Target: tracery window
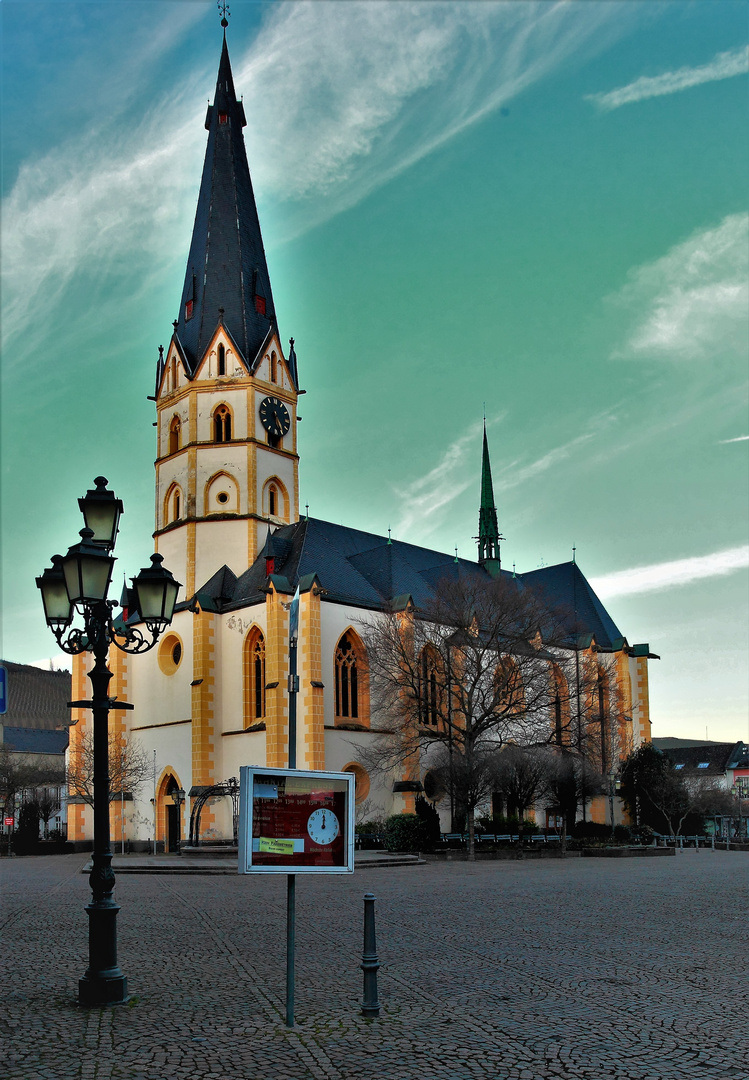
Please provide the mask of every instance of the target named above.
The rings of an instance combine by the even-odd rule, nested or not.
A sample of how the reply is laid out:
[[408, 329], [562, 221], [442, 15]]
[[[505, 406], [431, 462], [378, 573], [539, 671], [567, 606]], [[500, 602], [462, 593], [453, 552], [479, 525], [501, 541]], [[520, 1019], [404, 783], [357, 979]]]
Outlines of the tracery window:
[[348, 632], [339, 641], [335, 655], [335, 707], [336, 717], [357, 719], [359, 715], [359, 683], [356, 652]]
[[230, 441], [232, 437], [231, 428], [231, 413], [227, 406], [222, 404], [217, 407], [213, 414], [214, 436], [214, 441], [219, 443]]
[[263, 633], [257, 628], [249, 634], [245, 644], [244, 657], [244, 677], [245, 693], [244, 697], [245, 711], [245, 728], [265, 718], [265, 689], [266, 681], [265, 658], [265, 643]]
[[422, 725], [437, 727], [439, 720], [439, 694], [437, 664], [437, 660], [434, 654], [428, 647], [422, 651], [421, 660], [419, 690], [419, 717]]

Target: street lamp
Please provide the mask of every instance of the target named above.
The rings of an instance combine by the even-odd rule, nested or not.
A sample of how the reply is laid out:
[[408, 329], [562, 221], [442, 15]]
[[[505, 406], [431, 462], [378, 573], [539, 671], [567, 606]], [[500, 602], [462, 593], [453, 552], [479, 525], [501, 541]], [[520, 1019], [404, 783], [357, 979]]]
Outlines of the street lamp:
[[[108, 713], [114, 709], [131, 709], [133, 705], [108, 697], [108, 684], [113, 675], [106, 664], [111, 644], [126, 653], [143, 653], [154, 646], [165, 627], [170, 623], [180, 585], [162, 565], [161, 555], [152, 555], [151, 566], [140, 571], [132, 583], [137, 600], [135, 617], [115, 624], [111, 612], [118, 605], [107, 597], [115, 559], [110, 553], [114, 546], [123, 505], [106, 486], [106, 478], [97, 476], [94, 487], [79, 502], [86, 526], [80, 533], [81, 541], [70, 548], [65, 556], [56, 555], [36, 583], [41, 592], [46, 621], [62, 650], [72, 655], [92, 650], [95, 662], [89, 674], [92, 687], [92, 701], [72, 702], [70, 706], [91, 708], [93, 719], [93, 804], [94, 832], [92, 866], [89, 882], [93, 897], [86, 909], [89, 917], [89, 966], [79, 982], [79, 1004], [88, 1005], [118, 1004], [127, 1001], [127, 981], [117, 963], [116, 917], [120, 907], [112, 899], [115, 878], [111, 865], [109, 806]], [[80, 615], [84, 626], [71, 626], [76, 613]]]
[[171, 794], [174, 805], [176, 805], [178, 811], [177, 818], [178, 825], [177, 836], [177, 851], [180, 852], [181, 848], [181, 834], [182, 830], [181, 825], [181, 807], [185, 800], [186, 791], [182, 788], [179, 788], [172, 791]]

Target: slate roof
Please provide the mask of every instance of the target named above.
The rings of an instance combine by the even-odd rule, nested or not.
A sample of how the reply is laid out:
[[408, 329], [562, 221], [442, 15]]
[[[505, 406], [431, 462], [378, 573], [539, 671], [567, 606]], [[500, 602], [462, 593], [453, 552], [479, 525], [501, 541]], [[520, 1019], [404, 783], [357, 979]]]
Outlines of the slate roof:
[[6, 661], [2, 661], [8, 672], [8, 691], [7, 712], [0, 720], [11, 728], [33, 728], [47, 730], [69, 727], [70, 713], [65, 704], [71, 699], [71, 673], [66, 671], [49, 671], [37, 667]]
[[64, 754], [68, 746], [69, 736], [69, 730], [44, 730], [20, 727], [9, 727], [3, 726], [3, 748], [19, 753], [28, 753], [50, 755]]
[[[223, 321], [249, 370], [271, 330], [276, 330], [276, 318], [269, 276], [242, 131], [246, 123], [243, 105], [236, 97], [227, 45], [224, 38], [213, 105], [208, 106], [206, 125], [209, 134], [190, 249], [175, 336], [192, 376], [220, 321], [220, 308], [224, 308]], [[187, 317], [187, 301], [193, 301], [192, 317]], [[291, 366], [295, 375], [296, 359]]]
[[623, 636], [575, 562], [567, 562], [534, 570], [522, 575], [522, 581], [539, 592], [549, 606], [570, 612], [578, 635], [592, 634], [598, 646], [605, 650], [622, 648]]
[[[682, 765], [682, 775], [690, 774], [706, 776], [723, 776], [737, 747], [736, 743], [723, 743], [714, 742], [693, 746], [669, 747], [661, 750], [675, 765]], [[699, 764], [705, 764], [707, 768], [699, 768]]]
[[[426, 548], [313, 518], [277, 528], [252, 566], [237, 577], [225, 566], [198, 590], [195, 596], [203, 609], [227, 612], [264, 601], [267, 585], [266, 556], [275, 557], [273, 581], [277, 590], [293, 592], [300, 580], [316, 575], [328, 602], [348, 604], [372, 610], [390, 608], [397, 597], [399, 604], [409, 595], [418, 610], [433, 602], [440, 582], [447, 580], [487, 583], [493, 579], [480, 564]], [[604, 649], [621, 647], [624, 639], [575, 563], [569, 563], [515, 577], [519, 588], [541, 589], [549, 606], [569, 612], [570, 637], [575, 637], [584, 632], [595, 637], [597, 644]], [[510, 581], [513, 575], [502, 570], [500, 577]], [[573, 616], [573, 599], [577, 600], [577, 621]]]

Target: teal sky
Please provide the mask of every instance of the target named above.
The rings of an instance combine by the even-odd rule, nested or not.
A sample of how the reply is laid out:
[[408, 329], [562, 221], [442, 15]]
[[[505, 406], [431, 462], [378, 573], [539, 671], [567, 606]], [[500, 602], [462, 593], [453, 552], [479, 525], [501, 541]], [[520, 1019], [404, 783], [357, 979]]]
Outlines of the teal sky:
[[[249, 118], [245, 132], [282, 336], [295, 336], [304, 396], [300, 402], [301, 503], [317, 516], [474, 558], [480, 484], [481, 420], [485, 404], [505, 567], [523, 571], [576, 557], [629, 642], [650, 642], [653, 734], [733, 739], [749, 737], [749, 470], [748, 363], [749, 163], [747, 3], [729, 0], [676, 3], [308, 2], [233, 3], [228, 38], [237, 89]], [[56, 653], [33, 581], [55, 552], [67, 550], [81, 526], [76, 500], [101, 472], [125, 503], [116, 572], [134, 575], [153, 550], [154, 363], [176, 317], [205, 146], [204, 108], [214, 89], [222, 34], [214, 3], [125, 0], [90, 2], [2, 0], [3, 657], [29, 663]]]

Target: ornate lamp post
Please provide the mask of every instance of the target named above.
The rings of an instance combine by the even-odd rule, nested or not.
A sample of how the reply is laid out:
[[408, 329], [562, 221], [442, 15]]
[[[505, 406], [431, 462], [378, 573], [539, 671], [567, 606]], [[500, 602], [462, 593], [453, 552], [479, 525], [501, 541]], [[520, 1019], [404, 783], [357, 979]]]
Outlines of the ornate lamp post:
[[[116, 918], [119, 908], [112, 897], [115, 879], [111, 864], [109, 805], [108, 715], [111, 709], [133, 708], [108, 696], [108, 684], [113, 675], [106, 664], [111, 644], [128, 653], [142, 653], [153, 647], [171, 619], [180, 585], [162, 565], [161, 555], [153, 554], [150, 566], [142, 570], [133, 581], [139, 625], [113, 624], [112, 611], [117, 604], [107, 598], [115, 558], [111, 555], [116, 539], [123, 503], [107, 490], [105, 477], [96, 477], [95, 486], [79, 502], [86, 526], [80, 533], [81, 541], [70, 548], [66, 556], [53, 555], [52, 564], [36, 581], [42, 595], [46, 621], [61, 648], [70, 655], [92, 650], [95, 662], [90, 672], [92, 701], [72, 702], [70, 706], [91, 708], [93, 717], [93, 743], [94, 831], [92, 869], [89, 879], [93, 900], [86, 908], [89, 918], [89, 966], [79, 982], [79, 1004], [88, 1005], [118, 1004], [127, 1001], [127, 981], [117, 963]], [[83, 627], [71, 627], [76, 612], [82, 617]]]
[[181, 807], [185, 800], [186, 791], [182, 788], [178, 788], [171, 793], [173, 802], [176, 807], [178, 812], [177, 815], [178, 829], [177, 836], [177, 851], [180, 852], [181, 848], [181, 835], [182, 831], [181, 824]]

